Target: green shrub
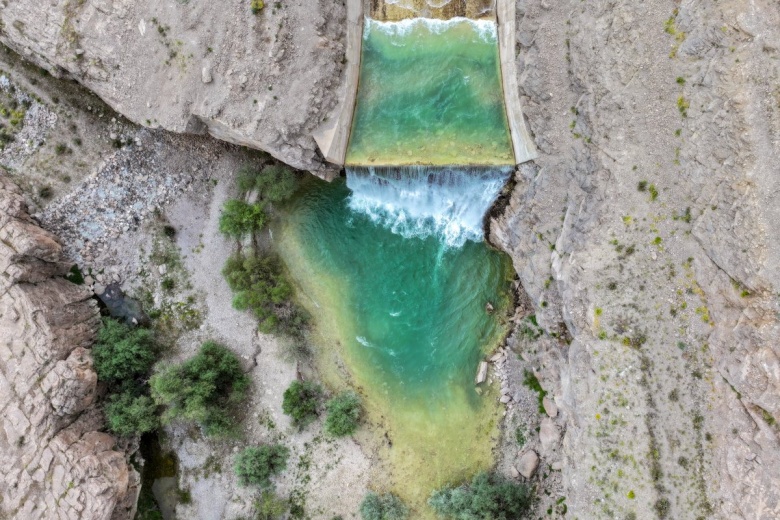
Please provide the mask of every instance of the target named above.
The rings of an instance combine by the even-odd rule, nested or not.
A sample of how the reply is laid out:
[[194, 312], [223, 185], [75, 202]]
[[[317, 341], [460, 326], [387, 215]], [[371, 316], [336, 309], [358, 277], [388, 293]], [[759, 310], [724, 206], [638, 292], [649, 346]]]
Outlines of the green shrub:
[[277, 497], [272, 491], [264, 490], [259, 498], [255, 503], [255, 520], [278, 520], [287, 510], [287, 502]]
[[241, 200], [233, 199], [227, 201], [223, 207], [219, 222], [219, 228], [222, 233], [230, 237], [240, 238], [262, 230], [268, 222], [268, 216], [265, 210], [264, 204], [259, 202], [251, 204]]
[[152, 333], [149, 329], [131, 327], [115, 320], [106, 318], [103, 322], [102, 326], [98, 333], [98, 340], [92, 350], [95, 369], [100, 379], [114, 384], [144, 376], [148, 374], [156, 359], [156, 348]]
[[327, 404], [327, 408], [328, 414], [325, 423], [325, 431], [331, 435], [339, 437], [352, 434], [357, 430], [361, 412], [361, 405], [359, 397], [352, 390], [341, 394], [330, 400]]
[[523, 518], [529, 511], [534, 497], [528, 487], [511, 482], [496, 474], [482, 473], [475, 476], [470, 484], [454, 488], [447, 488], [434, 492], [428, 503], [439, 516], [456, 520], [480, 520], [488, 518], [495, 520], [511, 520]]
[[240, 310], [250, 310], [259, 321], [259, 329], [265, 333], [276, 331], [298, 336], [302, 335], [307, 320], [306, 316], [298, 306], [289, 301], [293, 294], [291, 285], [284, 274], [281, 263], [276, 256], [261, 256], [245, 255], [238, 253], [228, 259], [222, 271], [229, 286], [234, 293], [233, 307]]
[[302, 426], [307, 424], [317, 416], [317, 409], [321, 395], [321, 390], [318, 384], [306, 381], [300, 381], [296, 380], [284, 391], [282, 408], [284, 413], [292, 417], [294, 423]]
[[258, 14], [264, 7], [264, 1], [262, 0], [252, 0], [251, 3], [251, 9], [253, 13], [254, 14]]
[[409, 513], [408, 509], [399, 498], [392, 494], [377, 495], [376, 493], [368, 492], [360, 505], [360, 512], [362, 520], [403, 520], [408, 518]]
[[155, 430], [158, 426], [157, 407], [151, 398], [145, 395], [134, 396], [130, 391], [110, 396], [105, 408], [105, 413], [109, 429], [114, 433], [124, 436], [135, 436]]
[[260, 201], [275, 203], [280, 203], [289, 200], [299, 187], [300, 183], [299, 175], [289, 168], [283, 165], [266, 166], [261, 172], [246, 166], [238, 171], [237, 183], [240, 193], [247, 193], [257, 189]]
[[270, 486], [270, 478], [285, 469], [289, 455], [289, 449], [280, 445], [265, 445], [265, 446], [245, 448], [237, 457], [234, 466], [234, 470], [239, 479], [239, 483], [243, 486], [255, 485], [261, 487], [266, 487]]
[[234, 421], [230, 413], [230, 409], [245, 398], [249, 383], [249, 379], [244, 373], [236, 355], [226, 348], [214, 342], [210, 341], [203, 344], [197, 355], [177, 365], [171, 365], [152, 377], [151, 382], [152, 394], [156, 402], [167, 407], [163, 420], [168, 421], [178, 418], [194, 421], [201, 425], [206, 435], [213, 436], [223, 436], [231, 434], [234, 430]]

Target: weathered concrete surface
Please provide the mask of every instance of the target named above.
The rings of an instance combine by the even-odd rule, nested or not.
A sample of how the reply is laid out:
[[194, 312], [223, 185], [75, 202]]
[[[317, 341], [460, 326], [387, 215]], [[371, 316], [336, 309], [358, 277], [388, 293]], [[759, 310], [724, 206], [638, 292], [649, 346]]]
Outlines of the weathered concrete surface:
[[24, 519], [126, 519], [134, 516], [138, 482], [137, 474], [126, 462], [124, 453], [114, 450], [115, 438], [99, 431], [103, 426], [101, 413], [93, 407], [97, 380], [88, 348], [93, 341], [99, 321], [97, 309], [89, 291], [62, 278], [70, 265], [61, 261], [61, 246], [54, 236], [39, 228], [28, 215], [20, 192], [4, 175], [0, 175], [0, 265], [4, 268], [0, 281], [0, 393], [3, 397], [0, 406], [0, 517]]
[[325, 160], [332, 164], [341, 166], [345, 164], [347, 150], [356, 102], [357, 92], [359, 81], [363, 34], [364, 13], [363, 0], [347, 0], [346, 58], [346, 67], [343, 92], [343, 97], [340, 101], [339, 107], [333, 111], [334, 118], [315, 131], [313, 136]]
[[520, 164], [535, 159], [537, 155], [536, 149], [525, 122], [519, 94], [516, 60], [516, 7], [515, 0], [496, 0], [496, 18], [498, 29], [498, 36], [499, 56], [502, 78], [502, 85], [504, 93], [505, 105], [516, 164]]
[[74, 0], [50, 3], [5, 0], [0, 9], [0, 41], [57, 76], [74, 78], [104, 99], [113, 108], [136, 123], [180, 132], [209, 133], [216, 138], [263, 150], [290, 164], [328, 178], [336, 173], [319, 158], [312, 132], [321, 125], [344, 96], [346, 10], [343, 3], [326, 0], [288, 0], [276, 6], [272, 1], [257, 16], [251, 13], [249, 1], [214, 2], [161, 2], [154, 0]]
[[[533, 302], [538, 322], [558, 338], [525, 339], [515, 347], [531, 366], [559, 409], [553, 425], [565, 433], [560, 443], [562, 484], [569, 515], [581, 518], [767, 519], [780, 517], [780, 451], [777, 422], [780, 417], [780, 318], [777, 295], [780, 242], [777, 163], [780, 156], [780, 70], [780, 4], [769, 0], [596, 2], [523, 0], [517, 1], [518, 81], [524, 109], [540, 155], [535, 163], [522, 166], [503, 216], [491, 222], [492, 239], [511, 254], [523, 286]], [[541, 458], [554, 469], [558, 463], [548, 419], [545, 438], [554, 453]]]
[[367, 5], [367, 11], [373, 19], [385, 21], [397, 21], [405, 19], [419, 17], [445, 19], [456, 17], [465, 17], [474, 19], [481, 18], [495, 18], [495, 0], [380, 0], [364, 0]]

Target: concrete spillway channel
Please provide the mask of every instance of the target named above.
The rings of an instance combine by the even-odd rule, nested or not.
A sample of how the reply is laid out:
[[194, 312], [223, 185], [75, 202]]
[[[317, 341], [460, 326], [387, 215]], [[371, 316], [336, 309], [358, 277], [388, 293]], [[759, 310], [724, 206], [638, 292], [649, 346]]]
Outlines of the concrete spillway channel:
[[347, 0], [347, 15], [346, 56], [347, 64], [341, 102], [322, 127], [315, 131], [313, 136], [323, 156], [328, 162], [338, 166], [345, 166], [354, 117], [359, 84], [364, 29], [367, 16], [383, 16], [397, 20], [403, 17], [429, 16], [436, 17], [479, 15], [480, 19], [492, 19], [497, 23], [498, 47], [504, 102], [516, 165], [536, 158], [536, 150], [525, 123], [518, 91], [515, 49], [515, 0], [497, 0], [491, 5], [491, 0], [471, 0], [461, 3], [462, 7], [458, 10], [445, 7], [434, 9], [428, 8], [417, 11], [400, 8], [396, 5], [384, 5], [383, 0]]

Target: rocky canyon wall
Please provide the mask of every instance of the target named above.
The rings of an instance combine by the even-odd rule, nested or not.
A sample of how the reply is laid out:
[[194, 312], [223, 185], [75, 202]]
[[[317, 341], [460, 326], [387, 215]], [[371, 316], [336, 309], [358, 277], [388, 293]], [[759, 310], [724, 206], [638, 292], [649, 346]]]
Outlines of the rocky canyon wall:
[[346, 11], [344, 3], [325, 0], [294, 0], [276, 3], [270, 1], [258, 15], [252, 13], [249, 0], [222, 2], [161, 2], [154, 0], [68, 0], [52, 3], [0, 0], [0, 41], [58, 77], [73, 78], [96, 93], [114, 109], [138, 124], [181, 132], [208, 133], [219, 139], [267, 151], [279, 160], [327, 178], [338, 172], [324, 165], [311, 133], [335, 114], [344, 90]]
[[778, 440], [780, 365], [777, 267], [780, 260], [777, 186], [780, 145], [780, 6], [770, 1], [555, 2], [518, 0], [519, 83], [528, 121], [541, 157], [517, 172], [517, 185], [502, 218], [492, 221], [493, 240], [509, 251], [539, 319], [548, 331], [572, 337], [538, 353], [535, 362], [545, 388], [551, 391], [565, 418], [563, 482], [569, 513], [581, 518], [775, 518], [780, 516], [780, 455]]
[[0, 519], [126, 519], [134, 517], [139, 475], [127, 464], [124, 453], [115, 449], [116, 439], [103, 432], [103, 415], [94, 406], [97, 381], [89, 348], [94, 340], [99, 321], [98, 310], [89, 290], [63, 279], [71, 265], [62, 261], [60, 244], [54, 236], [40, 228], [29, 216], [20, 191], [6, 176], [0, 174], [0, 329], [0, 413], [3, 417], [0, 441]]

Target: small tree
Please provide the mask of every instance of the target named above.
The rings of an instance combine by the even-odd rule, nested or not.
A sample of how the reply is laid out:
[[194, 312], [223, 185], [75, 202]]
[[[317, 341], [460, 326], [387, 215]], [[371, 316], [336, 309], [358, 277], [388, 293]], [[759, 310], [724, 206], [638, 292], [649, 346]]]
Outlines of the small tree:
[[475, 519], [490, 518], [496, 520], [512, 520], [522, 518], [528, 513], [533, 501], [533, 496], [528, 487], [523, 485], [511, 482], [496, 473], [480, 473], [474, 477], [471, 483], [454, 488], [447, 488], [434, 492], [429, 500], [429, 504], [438, 515], [444, 518], [461, 519]]
[[259, 499], [255, 502], [256, 520], [278, 520], [287, 511], [288, 507], [287, 501], [281, 499], [272, 492], [268, 490], [264, 490]]
[[234, 199], [226, 202], [223, 207], [219, 222], [219, 228], [222, 233], [230, 237], [240, 238], [262, 230], [268, 222], [268, 217], [263, 203], [256, 203], [250, 204], [241, 200]]
[[325, 431], [331, 435], [338, 437], [352, 434], [357, 430], [361, 413], [361, 405], [359, 397], [353, 391], [349, 391], [336, 396], [327, 403], [327, 409], [328, 413], [325, 423]]
[[392, 494], [379, 495], [372, 492], [366, 494], [360, 508], [360, 512], [362, 520], [403, 520], [408, 518], [409, 510], [398, 497]]
[[284, 413], [292, 417], [294, 423], [303, 427], [317, 416], [317, 409], [321, 395], [321, 388], [316, 384], [311, 382], [295, 380], [284, 393], [282, 407]]
[[152, 394], [156, 402], [167, 407], [163, 420], [168, 421], [179, 418], [195, 421], [201, 424], [206, 435], [223, 436], [230, 434], [234, 429], [233, 421], [230, 414], [230, 408], [244, 399], [249, 385], [249, 379], [243, 371], [237, 357], [228, 349], [214, 342], [210, 341], [203, 344], [197, 355], [181, 364], [169, 366], [151, 378]]
[[155, 430], [158, 426], [159, 421], [156, 412], [157, 407], [151, 398], [145, 395], [135, 396], [128, 392], [124, 392], [110, 397], [105, 409], [108, 426], [111, 431], [122, 436], [135, 436]]
[[283, 273], [281, 264], [276, 256], [263, 256], [243, 255], [239, 253], [229, 257], [222, 271], [229, 286], [234, 293], [233, 306], [239, 310], [251, 310], [260, 322], [259, 327], [262, 332], [269, 332], [274, 331], [280, 321], [276, 311], [281, 309], [292, 295], [292, 288]]
[[98, 333], [98, 340], [92, 350], [95, 369], [100, 379], [113, 384], [134, 379], [138, 377], [147, 375], [156, 359], [156, 348], [152, 333], [149, 329], [131, 327], [113, 319], [105, 318]]
[[235, 463], [234, 470], [239, 479], [239, 483], [243, 486], [255, 485], [264, 488], [270, 486], [270, 479], [273, 475], [277, 474], [286, 468], [287, 461], [289, 454], [289, 449], [280, 445], [265, 445], [265, 446], [245, 448], [237, 457]]
[[283, 165], [266, 166], [257, 177], [255, 187], [259, 192], [260, 199], [274, 203], [278, 203], [286, 201], [290, 199], [299, 187], [299, 176], [290, 168]]

